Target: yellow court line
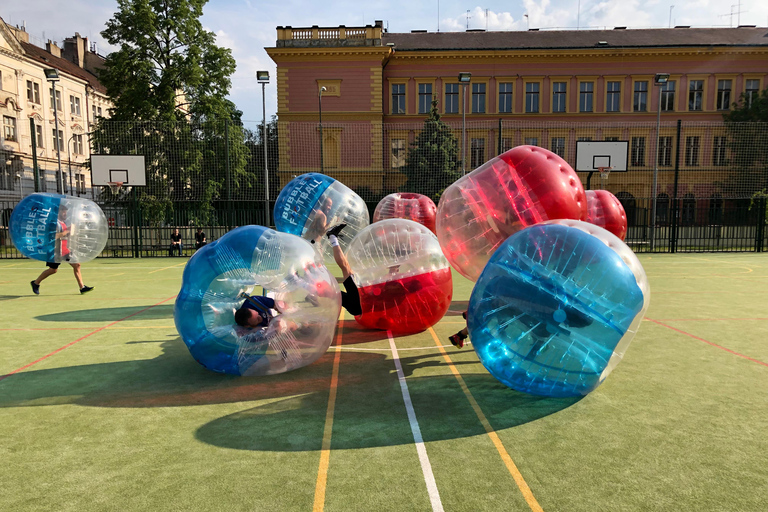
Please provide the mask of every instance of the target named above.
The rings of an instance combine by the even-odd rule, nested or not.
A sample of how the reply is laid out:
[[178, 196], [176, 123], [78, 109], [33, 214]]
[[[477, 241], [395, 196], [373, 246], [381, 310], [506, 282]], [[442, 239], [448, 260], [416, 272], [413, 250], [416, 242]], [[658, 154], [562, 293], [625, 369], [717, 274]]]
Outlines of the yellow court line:
[[[333, 420], [338, 383], [339, 366], [340, 364], [341, 350], [336, 350], [334, 358], [327, 410], [326, 415], [321, 450], [318, 472], [316, 483], [314, 499], [313, 512], [322, 512], [324, 508], [328, 469], [329, 465]], [[340, 346], [342, 341], [342, 332], [343, 326], [344, 310], [342, 309], [339, 316], [341, 324], [338, 328], [338, 332], [336, 340], [336, 346]]]
[[524, 497], [531, 510], [535, 512], [543, 512], [543, 510], [534, 496], [531, 490], [495, 431], [492, 427], [471, 393], [460, 373], [439, 341], [435, 332], [431, 326], [429, 330], [432, 337], [450, 368], [477, 416], [497, 450], [507, 468]]
[[147, 273], [150, 274], [164, 270], [181, 266], [186, 264], [186, 261], [182, 262], [182, 263], [165, 267], [154, 270]]
[[2, 268], [9, 268], [14, 267], [20, 265], [27, 262], [21, 262], [23, 263], [18, 263], [5, 266], [0, 267]]

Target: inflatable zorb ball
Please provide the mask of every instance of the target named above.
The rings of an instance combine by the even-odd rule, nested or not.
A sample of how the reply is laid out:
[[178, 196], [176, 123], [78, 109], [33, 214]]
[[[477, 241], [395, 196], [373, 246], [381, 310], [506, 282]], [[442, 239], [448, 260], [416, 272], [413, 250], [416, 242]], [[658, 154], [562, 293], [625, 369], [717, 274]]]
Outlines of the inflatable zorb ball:
[[621, 203], [616, 196], [606, 190], [586, 190], [587, 208], [587, 212], [586, 221], [601, 227], [616, 235], [621, 241], [625, 240], [628, 225], [625, 211]]
[[554, 153], [536, 146], [518, 146], [489, 161], [455, 182], [443, 192], [437, 209], [437, 235], [444, 253], [455, 269], [472, 281], [476, 281], [489, 258], [509, 236], [528, 226], [551, 219], [569, 219], [584, 220], [586, 216], [586, 200], [583, 187], [579, 178], [567, 162]]
[[293, 234], [312, 242], [327, 262], [334, 262], [331, 246], [325, 233], [329, 228], [342, 223], [347, 224], [338, 239], [344, 253], [355, 235], [370, 222], [367, 206], [360, 196], [337, 180], [318, 173], [308, 173], [295, 178], [284, 187], [277, 199], [274, 209], [275, 226], [278, 231]]
[[42, 261], [60, 263], [83, 263], [94, 259], [101, 253], [108, 239], [108, 222], [103, 212], [95, 202], [83, 198], [47, 193], [34, 193], [21, 200], [13, 210], [10, 222], [10, 233], [15, 247], [26, 257]]
[[[219, 239], [199, 249], [189, 260], [183, 273], [181, 290], [175, 302], [174, 317], [177, 330], [193, 357], [203, 366], [213, 371], [237, 375], [266, 375], [280, 373], [311, 364], [324, 354], [332, 342], [341, 306], [339, 288], [335, 280], [308, 242], [298, 237], [259, 226], [244, 226], [231, 231]], [[262, 288], [274, 293], [274, 301], [284, 303], [284, 312], [273, 318], [266, 328], [239, 327], [235, 322], [235, 313], [244, 303], [243, 293], [258, 295]]]
[[436, 324], [446, 314], [452, 298], [452, 282], [451, 269], [441, 250], [435, 235], [423, 225], [404, 219], [388, 219], [372, 224], [361, 231], [353, 240], [346, 255], [353, 270], [361, 301], [362, 314], [355, 317], [360, 324], [368, 328], [388, 330], [397, 335], [402, 335], [420, 332]]
[[634, 253], [613, 234], [589, 223], [569, 220], [558, 220], [532, 226], [510, 237], [493, 255], [474, 287], [468, 310], [468, 325], [473, 347], [482, 363], [494, 377], [509, 387], [522, 392], [553, 397], [585, 395], [596, 388], [618, 364], [642, 321], [650, 299], [650, 289], [644, 270]]
[[402, 218], [412, 220], [425, 226], [434, 233], [436, 232], [436, 207], [433, 201], [428, 197], [424, 195], [415, 193], [394, 193], [386, 196], [378, 203], [373, 215], [373, 223], [377, 222], [381, 220], [393, 218]]

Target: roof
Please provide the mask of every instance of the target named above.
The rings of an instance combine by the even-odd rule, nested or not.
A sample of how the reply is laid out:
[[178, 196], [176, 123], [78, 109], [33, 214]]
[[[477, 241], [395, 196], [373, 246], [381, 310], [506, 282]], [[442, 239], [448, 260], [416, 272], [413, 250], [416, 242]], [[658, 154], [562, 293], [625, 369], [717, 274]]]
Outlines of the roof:
[[392, 33], [382, 33], [382, 44], [394, 43], [396, 51], [487, 50], [589, 49], [598, 48], [652, 48], [731, 46], [761, 46], [768, 47], [768, 28], [748, 27], [739, 28], [685, 28], [663, 29], [629, 29], [564, 31], [558, 30], [497, 32], [493, 31]]
[[25, 52], [26, 56], [33, 60], [38, 62], [47, 67], [53, 67], [73, 77], [84, 80], [96, 91], [106, 95], [106, 89], [99, 81], [95, 75], [64, 58], [57, 57], [45, 50], [33, 44], [22, 41], [19, 41]]

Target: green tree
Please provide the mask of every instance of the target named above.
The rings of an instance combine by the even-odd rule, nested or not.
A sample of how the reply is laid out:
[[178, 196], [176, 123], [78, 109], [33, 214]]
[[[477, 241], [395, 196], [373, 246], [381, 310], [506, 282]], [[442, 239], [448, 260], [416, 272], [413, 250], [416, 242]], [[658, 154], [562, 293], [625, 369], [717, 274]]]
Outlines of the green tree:
[[763, 149], [768, 147], [768, 88], [750, 98], [744, 92], [733, 105], [731, 110], [723, 114], [727, 132], [731, 156], [731, 163], [734, 173], [733, 192], [743, 197], [749, 197], [768, 187], [768, 153]]
[[438, 202], [443, 190], [460, 177], [460, 161], [458, 157], [458, 142], [452, 133], [450, 127], [441, 120], [437, 107], [437, 100], [433, 99], [430, 112], [421, 131], [409, 148], [403, 171], [407, 178], [405, 188], [409, 191], [423, 194]]

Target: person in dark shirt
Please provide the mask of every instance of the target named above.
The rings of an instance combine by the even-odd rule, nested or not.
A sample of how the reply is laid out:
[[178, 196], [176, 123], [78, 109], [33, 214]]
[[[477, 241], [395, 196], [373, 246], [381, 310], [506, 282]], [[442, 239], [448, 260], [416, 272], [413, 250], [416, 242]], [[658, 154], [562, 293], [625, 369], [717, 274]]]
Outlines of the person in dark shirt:
[[182, 239], [178, 228], [175, 228], [171, 236], [171, 243], [169, 249], [169, 256], [173, 256], [174, 251], [178, 251], [178, 256], [181, 256], [183, 247], [182, 243]]
[[203, 233], [202, 228], [198, 227], [196, 231], [195, 238], [195, 249], [199, 249], [207, 244], [206, 236], [204, 232]]
[[273, 319], [280, 315], [283, 311], [283, 304], [269, 297], [263, 296], [253, 296], [245, 294], [246, 299], [240, 307], [235, 313], [235, 320], [236, 324], [242, 327], [247, 327], [256, 328], [267, 327]]

